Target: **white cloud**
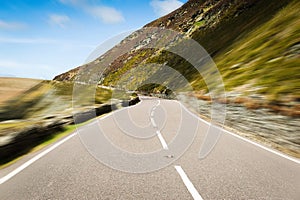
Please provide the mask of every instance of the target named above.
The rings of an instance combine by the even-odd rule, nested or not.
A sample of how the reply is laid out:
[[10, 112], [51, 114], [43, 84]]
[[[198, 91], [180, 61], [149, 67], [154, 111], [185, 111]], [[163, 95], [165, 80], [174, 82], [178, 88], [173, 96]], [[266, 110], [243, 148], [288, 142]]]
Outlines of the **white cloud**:
[[176, 0], [152, 0], [150, 3], [150, 4], [153, 8], [155, 13], [159, 16], [163, 16], [170, 13], [171, 12], [182, 6], [184, 4], [180, 1]]
[[66, 24], [67, 23], [71, 20], [70, 19], [67, 15], [51, 14], [50, 16], [49, 14], [49, 18], [48, 22], [51, 24], [61, 26], [59, 27], [64, 28]]
[[88, 13], [95, 17], [99, 19], [103, 22], [108, 24], [112, 24], [122, 22], [125, 20], [121, 12], [112, 7], [101, 6], [98, 6], [94, 7], [87, 7], [86, 10]]
[[113, 7], [111, 7], [100, 5], [95, 5], [90, 2], [91, 1], [85, 0], [59, 0], [60, 3], [78, 8], [79, 9], [81, 9], [88, 14], [98, 19], [104, 23], [108, 24], [112, 24], [119, 23], [125, 21], [124, 17], [123, 17], [122, 13]]
[[0, 20], [0, 31], [1, 29], [6, 30], [17, 30], [22, 29], [26, 27], [26, 24], [17, 22], [9, 22], [2, 20]]

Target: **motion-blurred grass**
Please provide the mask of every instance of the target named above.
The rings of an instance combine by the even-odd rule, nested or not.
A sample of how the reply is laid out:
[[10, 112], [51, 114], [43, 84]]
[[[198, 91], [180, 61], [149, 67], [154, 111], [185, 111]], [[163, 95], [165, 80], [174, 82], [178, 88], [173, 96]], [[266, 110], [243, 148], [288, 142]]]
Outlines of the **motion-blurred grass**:
[[[32, 153], [36, 152], [53, 143], [66, 136], [75, 131], [77, 126], [73, 125], [69, 125], [65, 127], [64, 131], [51, 135], [48, 137], [47, 137], [34, 147], [29, 150], [30, 153]], [[2, 169], [14, 163], [23, 157], [24, 156], [18, 156], [20, 157], [12, 158], [5, 160], [0, 159], [0, 169]], [[0, 128], [1, 130], [1, 125]]]
[[241, 91], [245, 96], [247, 93], [256, 93], [265, 95], [269, 101], [280, 101], [281, 99], [291, 97], [295, 98], [300, 98], [300, 41], [300, 13], [296, 8], [300, 7], [300, 1], [295, 1], [289, 5], [274, 16], [273, 19], [247, 34], [246, 36], [236, 42], [228, 48], [225, 56], [219, 56], [215, 58], [216, 63], [220, 70], [224, 80], [225, 86], [228, 91], [237, 89], [241, 85], [247, 86]]
[[[72, 109], [73, 87], [73, 82], [44, 81], [43, 81], [20, 95], [2, 104], [0, 111], [0, 121], [13, 120], [35, 119], [44, 118], [49, 118], [53, 115], [64, 115], [71, 114]], [[111, 97], [111, 92], [110, 90], [98, 87], [96, 88], [92, 86], [86, 86], [84, 91], [85, 93], [80, 94], [80, 98], [84, 99], [86, 94], [90, 94], [91, 90], [95, 93], [96, 97], [91, 104], [99, 104], [106, 103]]]
[[[72, 128], [73, 119], [72, 114], [77, 111], [72, 108], [73, 92], [73, 82], [42, 81], [28, 90], [1, 104], [0, 111], [0, 144], [1, 152], [0, 165], [4, 164], [30, 151], [37, 146], [42, 147], [64, 135], [60, 133], [67, 131]], [[92, 106], [96, 105], [100, 106], [108, 102], [111, 98], [111, 90], [99, 87], [85, 86], [85, 92], [80, 95], [80, 99], [85, 99], [88, 92], [94, 92], [96, 97], [91, 103], [88, 108], [85, 108], [85, 105], [79, 106], [78, 112], [84, 111]], [[21, 80], [19, 84], [23, 84]]]

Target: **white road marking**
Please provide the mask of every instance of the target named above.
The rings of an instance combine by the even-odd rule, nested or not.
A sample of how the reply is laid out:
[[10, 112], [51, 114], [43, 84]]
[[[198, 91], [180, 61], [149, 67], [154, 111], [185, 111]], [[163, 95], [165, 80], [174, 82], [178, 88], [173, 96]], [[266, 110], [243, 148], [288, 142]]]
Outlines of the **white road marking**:
[[163, 149], [168, 150], [168, 146], [165, 140], [159, 130], [156, 131], [156, 132], [161, 143], [163, 147]]
[[[168, 146], [159, 129], [158, 131], [157, 129], [156, 133], [162, 145], [163, 149], [168, 150]], [[155, 109], [160, 105], [160, 100], [158, 100], [158, 103], [152, 108], [151, 115], [150, 119], [152, 124], [154, 128], [157, 128], [157, 126], [154, 120], [154, 117], [153, 119]]]
[[294, 162], [298, 164], [300, 164], [300, 160], [296, 158], [293, 158], [289, 156], [275, 150], [274, 150], [262, 145], [248, 139], [233, 133], [227, 130], [223, 129], [220, 128], [221, 127], [217, 127], [219, 128], [222, 130], [227, 133], [244, 141], [250, 143], [267, 151], [277, 155], [286, 159]]
[[[5, 176], [0, 179], [0, 185], [4, 183], [16, 175], [36, 161], [44, 156], [50, 152], [70, 139], [76, 135], [77, 133], [75, 132], [68, 136], [62, 140], [56, 143], [52, 146], [47, 149], [34, 157], [28, 161]], [[252, 141], [241, 136], [235, 134], [227, 130], [220, 128], [221, 129], [225, 132], [244, 141], [248, 142], [254, 145], [279, 156], [294, 162], [298, 164], [300, 164], [300, 160], [295, 158], [290, 157], [277, 151], [271, 149]], [[118, 110], [110, 113], [104, 116], [99, 119], [95, 119], [94, 123], [98, 121], [96, 120], [102, 120], [114, 114], [123, 110], [128, 109], [134, 106], [136, 106], [142, 102], [142, 99], [139, 103], [129, 107], [125, 107]], [[197, 118], [201, 121], [209, 125], [211, 124], [198, 116], [187, 109], [181, 102], [177, 101], [174, 101], [180, 104], [184, 109], [192, 115]], [[175, 166], [175, 169], [177, 167], [182, 168], [179, 166]], [[160, 104], [160, 100], [159, 99], [159, 103], [158, 106]]]
[[183, 170], [181, 166], [174, 166], [181, 178], [188, 190], [191, 194], [194, 200], [203, 200], [203, 199], [198, 192], [192, 183], [189, 179], [185, 172]]
[[155, 117], [154, 116], [154, 112], [153, 111], [155, 110], [153, 110], [150, 115], [151, 115], [151, 118]]
[[[294, 158], [280, 152], [269, 148], [253, 141], [251, 141], [251, 140], [236, 134], [224, 129], [220, 127], [218, 127], [218, 128], [226, 133], [231, 135], [244, 141], [252, 144], [269, 152], [277, 155], [290, 161], [294, 162], [298, 164], [300, 164], [300, 159]], [[175, 102], [179, 103], [182, 107], [183, 108], [193, 116], [197, 118], [201, 121], [208, 125], [210, 125], [212, 124], [204, 120], [198, 116], [194, 113], [188, 110], [181, 102], [177, 101]]]
[[153, 118], [151, 117], [150, 119], [153, 126], [154, 127], [156, 128], [157, 126]]
[[75, 132], [60, 141], [56, 143], [52, 146], [47, 149], [34, 157], [23, 164], [17, 168], [13, 171], [8, 174], [0, 179], [0, 185], [4, 183], [13, 177], [26, 168], [39, 159], [46, 155], [53, 150], [67, 141], [73, 137], [78, 133], [76, 132]]
[[160, 104], [160, 99], [158, 99], [158, 104], [156, 106], [157, 108]]

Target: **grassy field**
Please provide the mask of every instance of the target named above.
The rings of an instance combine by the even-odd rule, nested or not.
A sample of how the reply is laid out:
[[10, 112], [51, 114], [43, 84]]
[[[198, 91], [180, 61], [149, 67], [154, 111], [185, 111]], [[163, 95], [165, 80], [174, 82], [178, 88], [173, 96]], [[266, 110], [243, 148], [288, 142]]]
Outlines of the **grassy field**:
[[0, 77], [0, 105], [3, 104], [4, 104], [4, 102], [17, 96], [41, 82], [43, 80], [31, 79], [24, 78], [4, 77]]

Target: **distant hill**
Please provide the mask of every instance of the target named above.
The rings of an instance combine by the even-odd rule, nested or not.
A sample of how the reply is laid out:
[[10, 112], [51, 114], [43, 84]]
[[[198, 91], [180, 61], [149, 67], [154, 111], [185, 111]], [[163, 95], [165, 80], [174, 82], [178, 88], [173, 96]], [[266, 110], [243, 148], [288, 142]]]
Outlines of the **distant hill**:
[[22, 78], [10, 77], [0, 77], [0, 105], [4, 103], [6, 101], [12, 99], [16, 97], [27, 90], [28, 90], [42, 81], [43, 80], [33, 79]]
[[[222, 76], [227, 94], [227, 103], [240, 103], [250, 108], [266, 107], [284, 114], [296, 116], [300, 116], [300, 82], [300, 14], [298, 10], [300, 2], [288, 0], [240, 0], [190, 0], [180, 8], [167, 15], [148, 24], [144, 27], [158, 27], [170, 29], [180, 32], [195, 40], [204, 47], [213, 58]], [[99, 83], [108, 86], [114, 86], [120, 78], [129, 70], [138, 66], [142, 63], [166, 63], [183, 74], [197, 91], [195, 95], [201, 98], [209, 93], [201, 76], [195, 76], [191, 65], [178, 56], [161, 49], [142, 49], [136, 48], [118, 58], [108, 67]], [[64, 81], [73, 81], [79, 69], [83, 69], [100, 63], [95, 61], [55, 77], [55, 80]], [[135, 33], [134, 33], [101, 57], [97, 59], [99, 61], [110, 54], [116, 48], [121, 48], [123, 43], [129, 42]]]
[[9, 74], [4, 74], [0, 73], [0, 77], [4, 77], [2, 78], [9, 77], [17, 77], [15, 75]]

